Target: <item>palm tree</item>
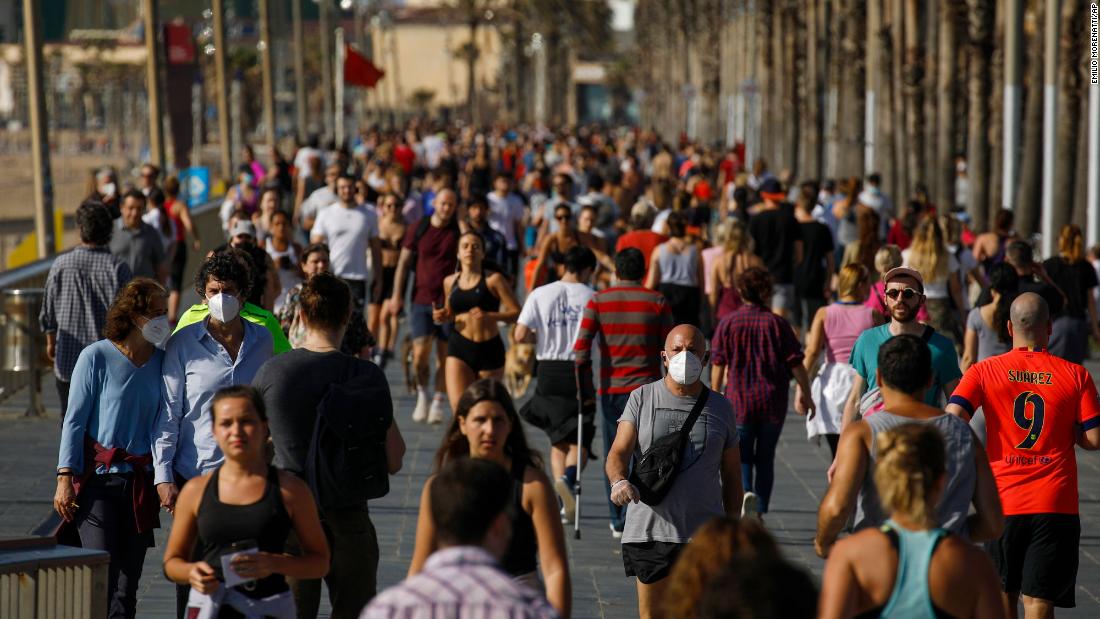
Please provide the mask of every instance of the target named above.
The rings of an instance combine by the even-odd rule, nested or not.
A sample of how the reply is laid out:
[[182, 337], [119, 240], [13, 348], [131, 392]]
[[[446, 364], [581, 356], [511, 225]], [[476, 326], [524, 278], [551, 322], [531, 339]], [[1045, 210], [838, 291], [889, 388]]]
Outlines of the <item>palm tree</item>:
[[1059, 206], [1054, 209], [1054, 229], [1056, 233], [1071, 220], [1073, 205], [1080, 200], [1075, 200], [1078, 142], [1085, 134], [1080, 127], [1081, 95], [1086, 92], [1086, 84], [1079, 59], [1085, 57], [1084, 49], [1086, 37], [1084, 0], [1065, 0], [1062, 6], [1060, 25], [1060, 44], [1057, 82], [1058, 90], [1057, 101], [1056, 156], [1054, 194], [1054, 204]]
[[1038, 224], [1041, 193], [1042, 143], [1042, 130], [1043, 34], [1044, 12], [1030, 2], [1025, 13], [1025, 33], [1027, 40], [1023, 77], [1026, 90], [1026, 96], [1023, 119], [1023, 148], [1021, 156], [1019, 185], [1016, 193], [1015, 222], [1017, 230], [1022, 234], [1029, 235], [1034, 232]]
[[990, 176], [989, 109], [991, 90], [989, 70], [989, 60], [993, 45], [993, 9], [990, 0], [967, 0], [968, 18], [968, 108], [968, 143], [969, 209], [975, 230], [986, 230], [988, 221]]
[[957, 44], [956, 27], [958, 16], [955, 0], [940, 0], [939, 9], [939, 30], [938, 34], [939, 64], [937, 74], [938, 109], [935, 162], [934, 175], [938, 203], [947, 209], [955, 205], [955, 170], [954, 166], [955, 144], [955, 107], [957, 76]]

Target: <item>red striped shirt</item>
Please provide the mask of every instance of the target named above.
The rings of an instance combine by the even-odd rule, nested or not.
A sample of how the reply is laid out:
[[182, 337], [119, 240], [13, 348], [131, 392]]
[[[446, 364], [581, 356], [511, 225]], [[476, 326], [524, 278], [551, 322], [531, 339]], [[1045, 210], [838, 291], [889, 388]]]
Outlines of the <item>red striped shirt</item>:
[[660, 293], [635, 285], [609, 288], [595, 295], [585, 308], [575, 345], [576, 360], [582, 380], [591, 381], [591, 352], [593, 339], [600, 334], [600, 353], [603, 360], [600, 369], [599, 394], [620, 394], [629, 393], [640, 386], [662, 377], [660, 352], [664, 349], [664, 340], [673, 326], [672, 314], [666, 301]]

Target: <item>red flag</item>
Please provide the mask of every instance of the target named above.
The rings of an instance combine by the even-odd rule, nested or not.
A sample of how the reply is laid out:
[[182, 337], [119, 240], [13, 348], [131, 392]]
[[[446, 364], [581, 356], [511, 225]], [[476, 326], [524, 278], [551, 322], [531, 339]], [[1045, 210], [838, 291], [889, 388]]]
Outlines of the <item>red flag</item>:
[[372, 88], [386, 73], [380, 69], [369, 60], [357, 52], [349, 45], [345, 45], [344, 80], [346, 84]]

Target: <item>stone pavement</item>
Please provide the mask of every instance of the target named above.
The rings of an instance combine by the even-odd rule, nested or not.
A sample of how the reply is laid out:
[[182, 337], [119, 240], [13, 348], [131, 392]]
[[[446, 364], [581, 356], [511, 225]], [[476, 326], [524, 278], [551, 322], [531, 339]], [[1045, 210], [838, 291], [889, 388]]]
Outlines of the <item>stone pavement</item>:
[[[25, 536], [51, 513], [59, 427], [52, 379], [47, 379], [44, 390], [51, 417], [44, 419], [25, 419], [15, 416], [24, 409], [25, 395], [18, 395], [0, 405], [0, 524], [0, 537]], [[370, 506], [380, 541], [379, 586], [384, 587], [400, 581], [406, 572], [414, 543], [419, 496], [444, 428], [411, 423], [413, 400], [405, 389], [402, 370], [394, 364], [387, 371], [394, 397], [397, 417], [408, 446], [403, 469], [392, 481], [390, 494]], [[607, 527], [606, 506], [602, 493], [602, 458], [583, 475], [582, 518], [582, 540], [572, 540], [572, 530], [567, 531], [574, 596], [574, 616], [579, 619], [636, 617], [634, 583], [623, 576], [620, 552]], [[816, 507], [826, 487], [824, 473], [828, 463], [828, 446], [806, 443], [802, 419], [791, 413], [778, 450], [773, 508], [766, 522], [789, 558], [806, 567], [819, 580], [824, 563], [813, 554]], [[1100, 525], [1100, 453], [1079, 451], [1082, 533], [1077, 599], [1078, 608], [1058, 615], [1064, 617], [1100, 617], [1100, 534], [1091, 527]], [[162, 575], [160, 564], [170, 518], [164, 516], [155, 547], [148, 553], [140, 590], [138, 617], [171, 618], [174, 612], [174, 590]], [[546, 455], [549, 447], [542, 432], [528, 430], [533, 445]], [[1100, 364], [1089, 364], [1094, 376], [1100, 376]], [[322, 610], [327, 614], [327, 599]]]

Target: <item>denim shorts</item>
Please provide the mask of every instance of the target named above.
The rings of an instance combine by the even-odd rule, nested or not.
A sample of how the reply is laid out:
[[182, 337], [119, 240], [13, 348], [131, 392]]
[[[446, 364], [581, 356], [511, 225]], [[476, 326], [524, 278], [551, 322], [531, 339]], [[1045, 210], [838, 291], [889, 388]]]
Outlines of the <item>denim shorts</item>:
[[431, 304], [424, 304], [412, 303], [409, 312], [409, 322], [410, 334], [413, 339], [417, 339], [430, 336], [434, 336], [436, 339], [447, 340], [449, 336], [451, 328], [451, 324], [435, 325], [432, 316], [433, 308]]

